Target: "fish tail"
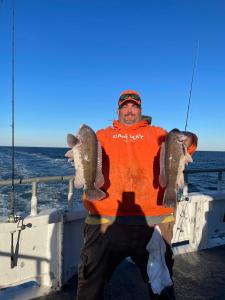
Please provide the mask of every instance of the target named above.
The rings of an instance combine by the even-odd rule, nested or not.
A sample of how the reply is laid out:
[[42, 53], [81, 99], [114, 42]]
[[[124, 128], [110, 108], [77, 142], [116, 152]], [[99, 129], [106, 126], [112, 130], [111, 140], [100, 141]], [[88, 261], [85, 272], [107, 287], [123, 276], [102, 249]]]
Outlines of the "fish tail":
[[176, 205], [177, 198], [177, 194], [175, 189], [171, 188], [170, 189], [166, 188], [164, 195], [163, 202], [164, 207], [169, 207], [174, 208]]
[[102, 190], [98, 189], [86, 189], [85, 191], [85, 195], [86, 199], [91, 201], [96, 200], [100, 200], [104, 198], [105, 198], [106, 195]]

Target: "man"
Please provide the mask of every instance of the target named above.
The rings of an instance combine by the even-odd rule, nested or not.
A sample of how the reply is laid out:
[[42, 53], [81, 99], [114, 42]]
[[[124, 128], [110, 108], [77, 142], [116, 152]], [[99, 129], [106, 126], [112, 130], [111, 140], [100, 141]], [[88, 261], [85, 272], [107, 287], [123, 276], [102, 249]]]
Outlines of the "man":
[[[165, 258], [169, 272], [172, 277], [172, 267], [173, 263], [172, 252], [170, 245], [174, 220], [173, 209], [163, 207], [162, 202], [164, 189], [159, 184], [159, 159], [160, 147], [166, 136], [167, 132], [160, 127], [150, 126], [148, 120], [141, 120], [141, 99], [139, 94], [132, 90], [126, 90], [120, 96], [118, 103], [118, 120], [114, 121], [112, 126], [98, 131], [97, 136], [102, 146], [103, 152], [102, 169], [105, 181], [102, 188], [108, 196], [100, 201], [89, 201], [84, 197], [84, 204], [89, 213], [85, 223], [84, 232], [84, 244], [81, 254], [81, 261], [78, 274], [78, 281], [77, 300], [98, 300], [103, 299], [104, 284], [109, 280], [114, 270], [124, 258], [130, 256], [140, 270], [144, 281], [148, 284], [150, 299], [174, 299], [173, 287], [168, 287], [159, 295], [154, 295], [148, 281], [147, 268], [148, 254], [146, 247], [154, 231], [154, 225], [158, 224], [167, 247]], [[197, 137], [193, 134], [189, 134], [188, 149], [190, 154], [196, 149]]]

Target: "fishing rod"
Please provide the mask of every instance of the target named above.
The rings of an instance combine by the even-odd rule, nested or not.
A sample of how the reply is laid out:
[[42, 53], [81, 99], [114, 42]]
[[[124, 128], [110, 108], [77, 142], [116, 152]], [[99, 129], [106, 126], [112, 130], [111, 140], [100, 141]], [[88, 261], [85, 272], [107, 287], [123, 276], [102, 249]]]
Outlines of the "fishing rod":
[[12, 182], [11, 186], [9, 212], [8, 218], [8, 222], [14, 222], [16, 221], [15, 212], [15, 182], [14, 184], [15, 176], [15, 144], [14, 137], [15, 135], [14, 130], [15, 126], [14, 117], [14, 47], [15, 25], [15, 9], [14, 0], [13, 0], [12, 17], [12, 97], [11, 101], [12, 113], [11, 130], [12, 128], [12, 141], [11, 148], [12, 152], [11, 169], [11, 178]]
[[191, 82], [189, 94], [188, 103], [187, 113], [186, 116], [185, 129], [184, 131], [188, 130], [187, 129], [188, 120], [189, 116], [190, 105], [191, 101], [192, 91], [193, 84], [195, 72], [197, 64], [199, 52], [199, 41], [198, 41], [196, 49], [195, 58], [193, 68]]

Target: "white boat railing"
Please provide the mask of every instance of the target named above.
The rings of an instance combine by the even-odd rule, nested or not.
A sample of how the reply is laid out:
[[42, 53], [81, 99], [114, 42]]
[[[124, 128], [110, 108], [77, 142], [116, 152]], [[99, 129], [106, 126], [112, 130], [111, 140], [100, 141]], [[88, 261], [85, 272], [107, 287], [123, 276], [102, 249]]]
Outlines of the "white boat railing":
[[217, 181], [217, 190], [220, 191], [222, 190], [222, 185], [224, 180], [223, 179], [223, 173], [225, 173], [225, 168], [211, 168], [209, 169], [192, 169], [184, 170], [184, 172], [185, 182], [188, 183], [189, 177], [190, 174], [205, 173], [216, 173], [218, 174]]
[[[0, 264], [4, 272], [0, 272], [0, 289], [28, 282], [36, 281], [39, 287], [45, 286], [54, 289], [58, 289], [70, 279], [76, 271], [79, 262], [80, 250], [83, 243], [83, 225], [86, 214], [85, 209], [81, 206], [77, 206], [73, 209], [72, 204], [74, 189], [74, 176], [50, 176], [46, 177], [24, 178], [14, 179], [14, 186], [24, 185], [28, 185], [32, 186], [31, 207], [30, 215], [24, 217], [16, 216], [13, 222], [5, 219], [0, 224]], [[63, 183], [68, 184], [68, 209], [65, 211], [61, 211], [54, 208], [43, 210], [39, 213], [38, 210], [38, 185], [42, 183]], [[0, 180], [0, 187], [10, 187], [12, 184], [12, 180]]]
[[[68, 182], [68, 192], [67, 196], [68, 200], [68, 209], [71, 209], [73, 204], [72, 201], [73, 201], [74, 187], [73, 180], [74, 182], [74, 176], [47, 176], [45, 177], [23, 178], [15, 179], [14, 182], [15, 185], [24, 185], [31, 184], [32, 186], [31, 207], [30, 216], [34, 216], [38, 214], [38, 195], [37, 197], [38, 185], [39, 183], [62, 182]], [[210, 169], [189, 169], [184, 171], [185, 183], [186, 183], [183, 195], [187, 196], [188, 192], [187, 185], [189, 182], [190, 175], [200, 173], [218, 173], [217, 182], [217, 190], [218, 192], [222, 191], [223, 183], [223, 173], [225, 173], [225, 168], [212, 168]], [[0, 180], [0, 187], [5, 186], [12, 186], [12, 180]]]
[[[74, 176], [48, 176], [44, 177], [24, 178], [15, 179], [14, 181], [14, 185], [24, 185], [31, 184], [32, 186], [31, 208], [30, 216], [36, 216], [38, 212], [38, 195], [37, 197], [38, 185], [39, 183], [60, 182], [68, 182], [68, 209], [72, 208], [72, 201], [74, 190], [74, 183], [73, 185], [74, 180]], [[11, 186], [12, 184], [12, 180], [0, 180], [0, 187], [3, 186]]]

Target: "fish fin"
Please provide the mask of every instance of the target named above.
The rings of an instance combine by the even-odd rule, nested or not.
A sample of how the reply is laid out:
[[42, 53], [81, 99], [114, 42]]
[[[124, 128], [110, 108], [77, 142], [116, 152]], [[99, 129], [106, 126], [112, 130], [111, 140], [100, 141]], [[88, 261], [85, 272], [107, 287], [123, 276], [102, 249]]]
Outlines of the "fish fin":
[[184, 166], [186, 163], [186, 165], [191, 162], [193, 162], [192, 156], [188, 153], [187, 148], [187, 147], [184, 143], [183, 145], [184, 159]]
[[164, 207], [168, 207], [175, 208], [176, 206], [177, 196], [176, 189], [170, 188], [171, 189], [166, 188], [164, 195], [163, 201], [163, 205]]
[[167, 184], [167, 179], [165, 175], [164, 173], [164, 175], [160, 174], [159, 181], [160, 186], [163, 188], [165, 188]]
[[104, 177], [102, 173], [98, 173], [94, 184], [96, 188], [99, 188], [103, 186], [105, 181], [104, 182]]
[[92, 201], [95, 200], [100, 200], [104, 198], [105, 198], [106, 195], [102, 190], [98, 189], [87, 189], [84, 191], [85, 195], [85, 199]]
[[159, 183], [162, 188], [164, 188], [167, 184], [167, 179], [165, 173], [165, 144], [164, 141], [161, 145], [160, 154], [160, 168]]
[[177, 191], [179, 189], [183, 189], [184, 185], [184, 176], [183, 172], [185, 167], [186, 159], [186, 158], [184, 155], [180, 160], [178, 169], [176, 183], [177, 187]]
[[181, 173], [180, 174], [177, 179], [177, 183], [178, 189], [183, 189], [184, 185], [184, 179], [183, 172]]
[[74, 187], [78, 189], [83, 187], [84, 185], [84, 179], [82, 175], [82, 173], [77, 170], [76, 171], [76, 172], [74, 180]]
[[95, 187], [98, 188], [99, 188], [104, 185], [104, 177], [102, 173], [102, 148], [100, 143], [98, 141], [98, 148], [97, 159], [98, 157], [97, 162], [97, 171], [95, 183]]
[[192, 163], [193, 161], [192, 157], [191, 156], [188, 152], [186, 152], [185, 157], [185, 162], [188, 163]]
[[70, 150], [65, 153], [65, 157], [70, 158], [68, 160], [69, 162], [74, 160], [74, 157], [73, 152], [74, 151]]
[[75, 136], [72, 134], [68, 134], [67, 137], [67, 143], [70, 148], [73, 148], [78, 142], [79, 144], [79, 139]]

